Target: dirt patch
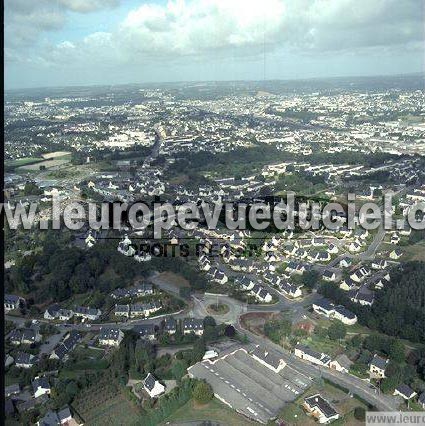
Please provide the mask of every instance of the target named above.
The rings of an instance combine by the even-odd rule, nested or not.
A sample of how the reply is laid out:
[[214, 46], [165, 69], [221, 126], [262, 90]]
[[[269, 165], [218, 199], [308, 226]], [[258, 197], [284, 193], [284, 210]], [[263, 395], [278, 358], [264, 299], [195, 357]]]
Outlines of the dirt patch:
[[250, 313], [243, 314], [240, 318], [240, 322], [242, 327], [258, 335], [264, 335], [264, 326], [266, 322], [276, 319], [279, 315], [278, 313], [268, 312], [254, 312]]
[[192, 404], [192, 408], [196, 410], [201, 410], [205, 409], [208, 405], [208, 403], [204, 404], [202, 404], [194, 400], [193, 400]]
[[163, 272], [158, 275], [158, 278], [175, 286], [179, 288], [184, 287], [190, 287], [190, 284], [188, 280], [187, 280], [181, 276], [172, 272]]

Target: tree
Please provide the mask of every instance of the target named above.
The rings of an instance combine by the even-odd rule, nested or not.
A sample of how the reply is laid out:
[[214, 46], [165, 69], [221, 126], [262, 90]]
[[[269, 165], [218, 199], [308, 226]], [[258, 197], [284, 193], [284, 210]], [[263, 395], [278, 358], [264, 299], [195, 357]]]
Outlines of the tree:
[[314, 270], [311, 270], [304, 273], [302, 279], [303, 284], [308, 288], [313, 289], [320, 280], [320, 276], [318, 272]]
[[399, 384], [400, 383], [399, 379], [395, 376], [394, 377], [390, 377], [383, 379], [383, 380], [380, 387], [383, 393], [392, 393], [394, 390]]
[[346, 327], [342, 322], [338, 321], [335, 321], [329, 326], [328, 331], [328, 337], [332, 340], [339, 340], [343, 339], [346, 335]]
[[356, 420], [364, 422], [365, 420], [366, 412], [364, 408], [362, 407], [355, 407], [354, 412], [354, 416]]
[[216, 322], [214, 318], [210, 316], [206, 316], [204, 319], [204, 327], [209, 326], [215, 327], [216, 326]]
[[226, 325], [224, 332], [225, 336], [231, 338], [235, 337], [236, 333], [236, 332], [235, 328], [232, 325], [228, 324], [230, 325]]
[[195, 363], [201, 360], [202, 360], [203, 357], [205, 353], [206, 349], [205, 341], [202, 339], [200, 339], [194, 343], [192, 353], [193, 363]]
[[180, 381], [185, 374], [188, 366], [185, 360], [179, 360], [174, 363], [171, 370], [174, 378], [178, 381]]
[[207, 403], [212, 399], [214, 395], [213, 390], [209, 384], [203, 381], [201, 381], [195, 385], [193, 392], [193, 396], [196, 401], [202, 404], [206, 404]]
[[403, 344], [400, 340], [395, 339], [391, 344], [389, 350], [389, 357], [394, 361], [400, 363], [404, 361], [405, 359], [405, 348]]

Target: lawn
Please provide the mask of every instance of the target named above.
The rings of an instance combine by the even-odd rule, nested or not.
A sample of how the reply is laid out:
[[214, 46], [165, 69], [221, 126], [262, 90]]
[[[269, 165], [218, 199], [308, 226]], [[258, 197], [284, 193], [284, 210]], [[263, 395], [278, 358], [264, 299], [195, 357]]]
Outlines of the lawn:
[[332, 341], [327, 337], [321, 337], [316, 334], [311, 334], [313, 335], [309, 336], [302, 340], [303, 344], [307, 345], [316, 351], [325, 353], [333, 357], [343, 352], [344, 348], [336, 341]]
[[227, 426], [235, 426], [256, 425], [257, 423], [249, 420], [243, 416], [239, 415], [233, 410], [214, 398], [212, 401], [204, 405], [198, 405], [192, 399], [187, 403], [174, 412], [163, 424], [165, 425], [169, 422], [198, 421], [209, 420], [213, 422], [215, 421]]
[[309, 426], [318, 424], [316, 421], [305, 414], [302, 406], [304, 398], [318, 393], [326, 399], [335, 409], [341, 416], [341, 418], [331, 424], [352, 425], [361, 425], [365, 423], [354, 419], [353, 412], [356, 407], [362, 407], [367, 409], [364, 403], [354, 397], [350, 397], [342, 390], [328, 383], [314, 384], [311, 388], [294, 402], [285, 406], [279, 415], [279, 418], [289, 425], [295, 425], [300, 424]]

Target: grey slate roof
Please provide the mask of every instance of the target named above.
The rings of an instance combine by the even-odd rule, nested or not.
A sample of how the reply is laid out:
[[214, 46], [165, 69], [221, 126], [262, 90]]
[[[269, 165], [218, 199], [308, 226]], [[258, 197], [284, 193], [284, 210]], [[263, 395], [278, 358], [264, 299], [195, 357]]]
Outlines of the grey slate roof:
[[259, 346], [258, 346], [252, 351], [252, 355], [262, 360], [276, 369], [279, 367], [281, 359], [276, 355], [272, 353], [266, 349]]
[[50, 387], [48, 380], [46, 377], [37, 377], [39, 378], [35, 378], [32, 382], [32, 388], [35, 393], [39, 386], [40, 387], [45, 389], [49, 389]]
[[376, 354], [375, 354], [370, 364], [382, 370], [385, 370], [387, 366], [388, 360], [385, 359]]
[[118, 340], [120, 329], [116, 327], [102, 327], [100, 330], [99, 337], [98, 335], [99, 340]]
[[319, 394], [318, 394], [305, 398], [305, 402], [311, 407], [316, 407], [329, 418], [337, 414], [336, 410]]
[[397, 386], [396, 390], [403, 395], [406, 399], [410, 399], [413, 395], [415, 393], [409, 386], [405, 384], [400, 384], [402, 385]]
[[155, 325], [152, 323], [147, 323], [145, 324], [135, 325], [133, 328], [134, 331], [139, 334], [140, 337], [144, 337], [154, 335], [155, 333]]
[[202, 319], [190, 318], [185, 318], [183, 321], [183, 326], [184, 330], [203, 330], [204, 328], [203, 321]]
[[151, 373], [148, 373], [147, 377], [144, 380], [144, 386], [150, 391], [153, 389], [157, 380], [156, 379]]

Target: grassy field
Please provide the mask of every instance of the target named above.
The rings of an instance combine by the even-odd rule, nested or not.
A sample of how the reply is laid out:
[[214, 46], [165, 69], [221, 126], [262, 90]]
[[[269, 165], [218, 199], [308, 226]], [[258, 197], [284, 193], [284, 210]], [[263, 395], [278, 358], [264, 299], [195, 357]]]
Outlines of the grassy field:
[[179, 288], [184, 287], [190, 287], [190, 282], [180, 275], [176, 274], [172, 272], [163, 272], [159, 274], [159, 278]]
[[198, 405], [191, 400], [172, 414], [163, 424], [164, 425], [170, 422], [197, 421], [209, 420], [219, 422], [223, 425], [228, 426], [236, 426], [255, 425], [259, 423], [251, 421], [244, 417], [238, 414], [233, 410], [214, 398], [212, 401], [204, 405]]
[[405, 246], [401, 246], [400, 249], [404, 252], [403, 255], [400, 260], [403, 261], [420, 261], [425, 262], [425, 240], [423, 240], [416, 244], [412, 245]]
[[85, 424], [93, 426], [99, 426], [110, 425], [110, 426], [142, 424], [139, 410], [120, 390], [116, 384], [105, 379], [94, 386], [81, 393], [73, 403], [73, 407], [82, 418]]
[[12, 160], [6, 160], [5, 162], [5, 166], [8, 167], [18, 167], [31, 164], [36, 163], [43, 161], [43, 158], [39, 157], [25, 157], [20, 159]]
[[67, 151], [57, 151], [49, 153], [43, 154], [42, 153], [42, 157], [45, 159], [50, 159], [54, 158], [70, 156], [71, 154], [71, 152]]
[[328, 337], [321, 337], [316, 334], [312, 334], [304, 339], [302, 339], [302, 343], [308, 346], [317, 351], [325, 353], [333, 357], [343, 352], [344, 349], [338, 342], [330, 340]]
[[59, 371], [60, 378], [65, 379], [65, 378], [72, 379], [78, 378], [80, 376], [88, 374], [97, 371], [106, 369], [109, 365], [107, 359], [102, 359], [103, 355], [103, 351], [94, 349], [86, 348], [80, 345], [75, 348], [72, 355], [76, 356], [76, 362], [66, 366]]
[[326, 399], [334, 408], [340, 414], [341, 418], [331, 424], [350, 425], [354, 426], [363, 424], [365, 423], [354, 419], [353, 412], [356, 407], [360, 407], [367, 409], [364, 403], [357, 399], [349, 397], [344, 391], [327, 383], [323, 383], [323, 385], [314, 385], [304, 394], [292, 403], [284, 407], [279, 416], [287, 425], [304, 425], [309, 426], [315, 425], [318, 423], [306, 414], [303, 409], [302, 406], [304, 398], [318, 393]]
[[43, 166], [47, 169], [58, 166], [66, 164], [70, 162], [70, 159], [51, 159], [49, 160], [44, 160], [40, 162], [38, 162], [34, 164], [29, 164], [18, 167], [19, 170], [37, 171], [40, 170], [40, 167]]

